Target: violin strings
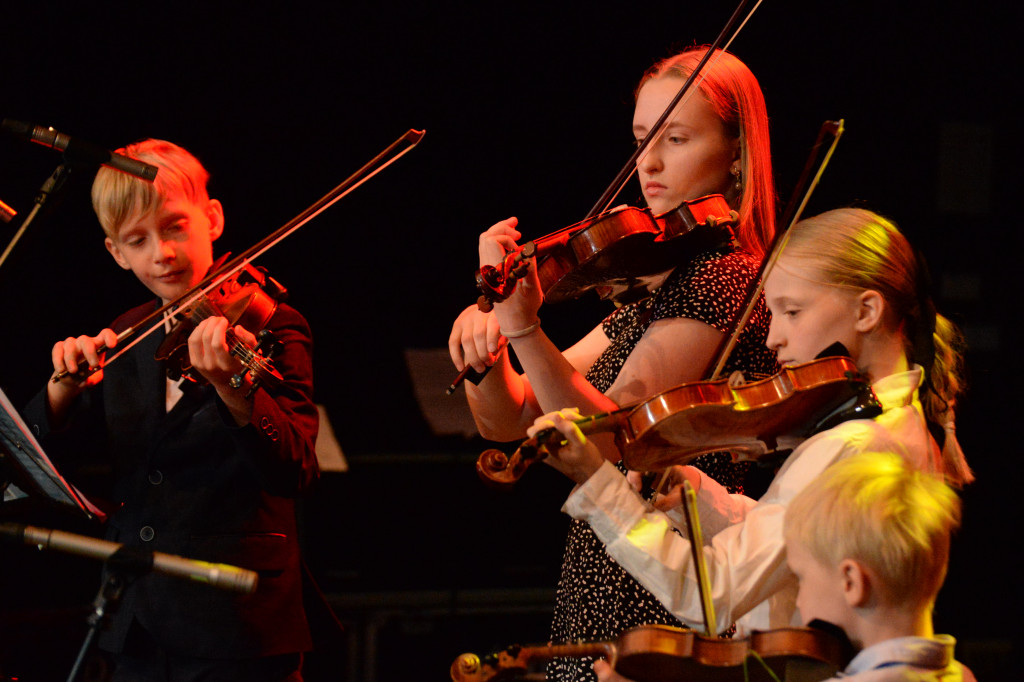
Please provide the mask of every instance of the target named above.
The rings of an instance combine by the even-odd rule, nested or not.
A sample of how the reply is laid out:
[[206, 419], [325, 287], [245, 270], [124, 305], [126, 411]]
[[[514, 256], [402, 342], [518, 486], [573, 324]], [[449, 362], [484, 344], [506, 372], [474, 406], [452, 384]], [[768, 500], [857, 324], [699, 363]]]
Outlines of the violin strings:
[[[260, 352], [256, 350], [238, 338], [229, 325], [225, 336], [231, 353], [240, 360], [251, 377], [264, 377], [273, 373], [273, 368], [269, 359]], [[222, 313], [207, 297], [203, 296], [196, 302], [191, 314], [193, 322], [200, 322], [211, 317], [222, 315]]]
[[750, 678], [750, 671], [748, 665], [750, 658], [754, 658], [764, 669], [774, 682], [782, 682], [776, 674], [764, 659], [755, 651], [751, 649], [743, 661], [743, 667], [744, 681], [749, 682]]

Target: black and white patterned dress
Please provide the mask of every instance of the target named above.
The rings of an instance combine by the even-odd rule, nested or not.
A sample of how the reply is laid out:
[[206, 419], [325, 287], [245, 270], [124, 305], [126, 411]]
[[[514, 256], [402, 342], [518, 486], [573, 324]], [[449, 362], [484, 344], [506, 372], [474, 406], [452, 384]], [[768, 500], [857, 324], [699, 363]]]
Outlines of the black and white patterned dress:
[[[738, 308], [743, 304], [748, 285], [757, 272], [757, 261], [744, 251], [726, 247], [702, 253], [684, 267], [677, 268], [651, 297], [617, 309], [603, 321], [602, 328], [612, 343], [590, 368], [585, 378], [603, 393], [609, 389], [647, 328], [658, 319], [691, 318], [726, 332]], [[613, 640], [629, 628], [644, 624], [680, 625], [679, 621], [610, 557], [587, 523], [574, 520], [569, 531], [557, 593], [551, 637], [554, 642]], [[762, 297], [725, 367], [725, 375], [740, 369], [748, 377], [776, 372], [775, 355], [765, 346], [769, 317]], [[750, 463], [733, 463], [726, 453], [714, 453], [697, 458], [693, 464], [734, 492], [741, 492]], [[565, 682], [594, 681], [593, 658], [554, 659], [547, 668], [547, 679]]]

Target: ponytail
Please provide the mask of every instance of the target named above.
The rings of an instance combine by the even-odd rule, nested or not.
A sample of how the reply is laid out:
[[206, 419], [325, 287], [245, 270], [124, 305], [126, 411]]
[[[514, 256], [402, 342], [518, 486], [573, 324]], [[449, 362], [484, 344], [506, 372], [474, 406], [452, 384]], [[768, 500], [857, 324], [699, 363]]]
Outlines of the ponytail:
[[934, 332], [931, 341], [934, 347], [934, 356], [930, 366], [926, 366], [926, 383], [919, 394], [926, 420], [941, 429], [936, 440], [942, 445], [942, 457], [947, 479], [952, 485], [960, 487], [973, 481], [974, 475], [966, 461], [964, 454], [956, 436], [955, 425], [955, 411], [956, 399], [965, 389], [963, 370], [963, 351], [966, 345], [962, 334], [956, 325], [942, 315], [936, 315]]

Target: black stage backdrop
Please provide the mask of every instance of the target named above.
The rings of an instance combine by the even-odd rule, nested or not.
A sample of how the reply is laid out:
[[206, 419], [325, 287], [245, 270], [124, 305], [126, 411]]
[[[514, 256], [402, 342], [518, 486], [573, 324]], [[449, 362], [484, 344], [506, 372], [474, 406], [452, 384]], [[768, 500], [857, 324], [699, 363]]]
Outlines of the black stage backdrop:
[[[444, 348], [453, 318], [473, 300], [477, 234], [495, 221], [516, 214], [526, 235], [537, 236], [581, 219], [630, 153], [631, 88], [648, 64], [690, 44], [711, 42], [733, 8], [727, 3], [623, 3], [604, 7], [546, 3], [376, 4], [293, 2], [148, 5], [34, 3], [0, 9], [0, 116], [43, 125], [112, 148], [149, 135], [176, 141], [193, 151], [212, 172], [211, 193], [225, 203], [228, 228], [217, 249], [240, 252], [294, 216], [410, 127], [427, 129], [420, 147], [261, 259], [312, 323], [316, 342], [317, 401], [325, 406], [351, 470], [329, 474], [304, 509], [308, 561], [349, 630], [330, 660], [312, 658], [324, 679], [445, 679], [448, 663], [463, 650], [485, 651], [517, 641], [543, 641], [566, 523], [558, 508], [569, 486], [543, 466], [509, 496], [492, 493], [476, 481], [471, 462], [486, 442], [433, 429], [415, 397], [406, 351]], [[779, 196], [787, 199], [821, 122], [843, 117], [848, 131], [807, 213], [855, 203], [894, 217], [931, 261], [939, 306], [968, 333], [971, 390], [960, 411], [959, 435], [980, 480], [965, 492], [965, 517], [937, 614], [938, 629], [955, 634], [980, 677], [1005, 680], [1009, 650], [1018, 641], [1015, 526], [1005, 521], [1021, 472], [1010, 436], [1020, 366], [1008, 342], [1021, 291], [1015, 279], [1021, 244], [1013, 215], [1020, 141], [1011, 124], [1021, 58], [1010, 12], [974, 3], [954, 9], [915, 3], [766, 2], [731, 47], [760, 78], [770, 111]], [[88, 199], [89, 173], [72, 174], [58, 207], [37, 222], [0, 271], [2, 387], [19, 406], [43, 384], [52, 342], [70, 334], [93, 333], [148, 293], [107, 257]], [[0, 674], [55, 680], [79, 642], [82, 609], [96, 589], [97, 565], [5, 546], [0, 571]], [[0, 141], [0, 198], [24, 214], [61, 155], [5, 136]], [[584, 334], [609, 308], [590, 298], [541, 311], [547, 333], [564, 346]], [[96, 532], [56, 513], [10, 506], [2, 518]], [[464, 397], [445, 397], [446, 368], [426, 387], [435, 409], [465, 418]], [[0, 224], [0, 242], [6, 244], [15, 230]], [[622, 201], [635, 202], [639, 190], [631, 185]]]

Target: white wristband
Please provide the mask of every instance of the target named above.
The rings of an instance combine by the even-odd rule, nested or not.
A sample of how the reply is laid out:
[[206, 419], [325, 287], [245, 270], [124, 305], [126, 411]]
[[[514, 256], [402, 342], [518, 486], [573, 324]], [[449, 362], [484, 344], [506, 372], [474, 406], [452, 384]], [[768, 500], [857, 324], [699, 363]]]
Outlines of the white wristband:
[[539, 329], [541, 323], [539, 317], [534, 323], [522, 329], [505, 332], [507, 331], [499, 329], [499, 333], [509, 339], [512, 339], [524, 337], [534, 332]]

